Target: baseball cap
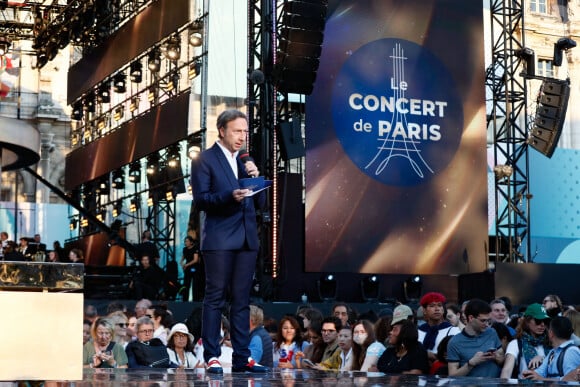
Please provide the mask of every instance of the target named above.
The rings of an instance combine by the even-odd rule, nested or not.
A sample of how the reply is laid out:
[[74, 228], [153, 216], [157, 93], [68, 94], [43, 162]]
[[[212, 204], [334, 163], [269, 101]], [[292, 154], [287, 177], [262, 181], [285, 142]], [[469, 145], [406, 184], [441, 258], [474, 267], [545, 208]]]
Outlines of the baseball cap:
[[524, 316], [529, 316], [535, 319], [542, 320], [548, 319], [550, 318], [547, 314], [544, 308], [541, 304], [537, 303], [533, 303], [528, 306], [525, 311]]
[[403, 321], [408, 319], [411, 316], [413, 316], [413, 312], [411, 308], [409, 306], [405, 305], [398, 305], [394, 310], [393, 314], [393, 318], [391, 322], [391, 326], [392, 326]]

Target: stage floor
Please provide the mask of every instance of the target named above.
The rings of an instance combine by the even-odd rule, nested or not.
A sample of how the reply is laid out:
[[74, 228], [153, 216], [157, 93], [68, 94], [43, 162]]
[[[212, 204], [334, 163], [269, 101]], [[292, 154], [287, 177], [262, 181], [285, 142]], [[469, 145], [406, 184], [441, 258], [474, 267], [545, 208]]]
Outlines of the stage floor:
[[[44, 387], [87, 386], [135, 386], [142, 387], [169, 386], [173, 387], [184, 386], [207, 386], [211, 387], [232, 386], [246, 387], [263, 386], [354, 386], [358, 387], [393, 386], [505, 386], [537, 384], [545, 384], [541, 382], [463, 377], [459, 378], [451, 378], [428, 376], [400, 375], [387, 375], [380, 373], [348, 372], [341, 373], [306, 370], [275, 370], [265, 374], [231, 373], [228, 369], [224, 369], [224, 374], [219, 376], [207, 374], [203, 369], [188, 370], [162, 369], [157, 370], [151, 369], [137, 370], [115, 369], [84, 369], [82, 381], [66, 381], [44, 382]], [[23, 386], [22, 382], [0, 382], [0, 387], [17, 386]], [[550, 385], [578, 385], [578, 382], [570, 382], [554, 383]], [[29, 382], [29, 386], [42, 385], [38, 382]]]

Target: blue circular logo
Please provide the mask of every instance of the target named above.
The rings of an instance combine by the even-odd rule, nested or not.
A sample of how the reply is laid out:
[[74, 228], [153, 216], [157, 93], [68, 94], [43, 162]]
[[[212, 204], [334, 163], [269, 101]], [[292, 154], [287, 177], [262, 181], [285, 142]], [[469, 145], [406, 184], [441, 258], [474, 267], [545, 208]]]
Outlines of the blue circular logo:
[[365, 174], [387, 185], [412, 186], [427, 182], [448, 165], [458, 149], [463, 131], [463, 107], [452, 76], [444, 65], [431, 52], [417, 44], [406, 40], [389, 38], [370, 42], [353, 53], [343, 66], [337, 77], [332, 95], [332, 114], [336, 134], [347, 155]]

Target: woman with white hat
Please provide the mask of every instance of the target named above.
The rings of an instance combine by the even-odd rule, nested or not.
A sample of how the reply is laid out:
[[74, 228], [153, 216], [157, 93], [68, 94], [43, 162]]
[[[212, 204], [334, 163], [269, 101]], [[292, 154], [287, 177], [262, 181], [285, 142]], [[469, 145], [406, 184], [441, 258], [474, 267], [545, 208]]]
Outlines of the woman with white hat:
[[193, 353], [193, 335], [188, 330], [187, 326], [182, 323], [177, 323], [172, 328], [168, 336], [167, 351], [171, 362], [179, 365], [179, 368], [197, 368], [199, 361]]

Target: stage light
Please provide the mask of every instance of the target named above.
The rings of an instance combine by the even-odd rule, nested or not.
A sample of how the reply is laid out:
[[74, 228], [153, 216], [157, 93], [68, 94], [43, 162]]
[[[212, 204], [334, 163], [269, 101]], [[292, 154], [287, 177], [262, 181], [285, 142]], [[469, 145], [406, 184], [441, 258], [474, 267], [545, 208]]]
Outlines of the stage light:
[[78, 145], [79, 141], [80, 141], [80, 137], [78, 133], [75, 133], [71, 138], [71, 144], [73, 147], [77, 145]]
[[159, 50], [155, 49], [149, 53], [148, 58], [148, 67], [151, 72], [159, 72], [161, 67], [161, 62]]
[[573, 39], [566, 37], [560, 39], [554, 44], [553, 65], [556, 66], [561, 66], [563, 59], [563, 51], [566, 51], [572, 48], [576, 47], [576, 43]]
[[99, 87], [97, 93], [97, 101], [103, 103], [110, 103], [110, 83], [111, 82], [107, 81], [100, 86]]
[[165, 57], [170, 60], [175, 61], [179, 59], [180, 57], [181, 52], [180, 41], [176, 36], [169, 38], [165, 46]]
[[362, 297], [365, 302], [375, 302], [379, 300], [380, 294], [380, 282], [378, 276], [374, 275], [365, 277], [361, 280], [360, 284]]
[[137, 211], [140, 207], [140, 198], [138, 197], [132, 197], [130, 201], [130, 205], [129, 209], [131, 213], [133, 213]]
[[114, 110], [113, 119], [114, 117], [115, 121], [120, 121], [124, 116], [124, 106], [122, 105], [118, 105]]
[[134, 161], [136, 162], [131, 163], [129, 169], [129, 173], [128, 178], [130, 182], [135, 183], [139, 183], [141, 180], [141, 165], [139, 161]]
[[72, 218], [70, 221], [69, 227], [71, 231], [75, 230], [77, 227], [77, 220], [76, 218]]
[[403, 284], [403, 291], [405, 299], [405, 302], [415, 302], [419, 300], [421, 296], [422, 290], [422, 284], [423, 284], [421, 276], [417, 275], [413, 275], [406, 279]]
[[158, 171], [159, 157], [157, 154], [152, 154], [147, 157], [147, 166], [146, 170], [147, 174], [151, 175], [157, 172]]
[[125, 188], [125, 184], [124, 179], [125, 175], [124, 170], [121, 168], [114, 171], [113, 172], [112, 178], [112, 182], [111, 186], [116, 189], [123, 189]]
[[154, 203], [153, 193], [151, 191], [148, 196], [147, 202], [147, 206], [149, 207], [153, 207]]
[[166, 194], [166, 200], [169, 201], [173, 201], [175, 198], [174, 193], [174, 189], [172, 185], [170, 185], [167, 187]]
[[317, 282], [317, 286], [320, 299], [325, 302], [332, 302], [336, 299], [338, 287], [337, 278], [332, 274], [328, 274], [322, 276]]
[[130, 65], [130, 78], [131, 82], [135, 83], [139, 83], [142, 82], [142, 74], [143, 74], [141, 62], [132, 62]]
[[189, 35], [188, 40], [190, 45], [194, 47], [200, 47], [203, 43], [203, 38], [202, 34], [203, 26], [203, 22], [200, 20], [195, 20], [189, 30]]
[[83, 106], [82, 101], [78, 101], [73, 104], [73, 105], [71, 117], [74, 120], [78, 121], [82, 120], [83, 116]]
[[523, 60], [525, 64], [526, 74], [527, 75], [532, 77], [535, 76], [535, 54], [534, 50], [526, 47], [516, 51], [515, 53], [517, 57]]
[[188, 76], [189, 79], [191, 80], [197, 77], [200, 73], [201, 68], [201, 64], [199, 61], [195, 61], [189, 65]]
[[115, 204], [112, 210], [112, 216], [116, 218], [117, 217], [122, 213], [122, 200], [118, 200]]
[[96, 219], [100, 221], [100, 222], [104, 222], [106, 215], [106, 211], [103, 209], [102, 209], [98, 211], [96, 215]]
[[158, 95], [158, 91], [155, 86], [151, 86], [148, 91], [148, 101], [151, 103], [155, 103], [156, 100]]
[[89, 113], [94, 113], [95, 111], [95, 103], [94, 96], [92, 95], [88, 95], [85, 99], [83, 105], [84, 110]]
[[139, 106], [140, 98], [137, 96], [133, 97], [132, 96], [130, 103], [129, 110], [132, 114], [135, 110], [137, 110]]
[[177, 144], [168, 148], [167, 158], [168, 166], [172, 168], [180, 167], [181, 163], [180, 152], [180, 148], [178, 144]]
[[109, 179], [107, 174], [100, 179], [98, 186], [98, 193], [101, 195], [109, 195], [110, 191], [109, 184]]
[[113, 85], [113, 90], [117, 93], [125, 93], [126, 91], [126, 76], [123, 72], [119, 73], [114, 76]]
[[98, 128], [100, 135], [104, 134], [105, 130], [107, 127], [107, 119], [106, 115], [101, 117], [97, 120], [97, 130]]
[[193, 160], [194, 159], [196, 159], [201, 151], [201, 147], [197, 145], [193, 145], [189, 147], [188, 152], [188, 157]]
[[84, 217], [82, 217], [80, 222], [80, 226], [83, 228], [89, 227], [87, 226], [89, 225], [88, 218]]

